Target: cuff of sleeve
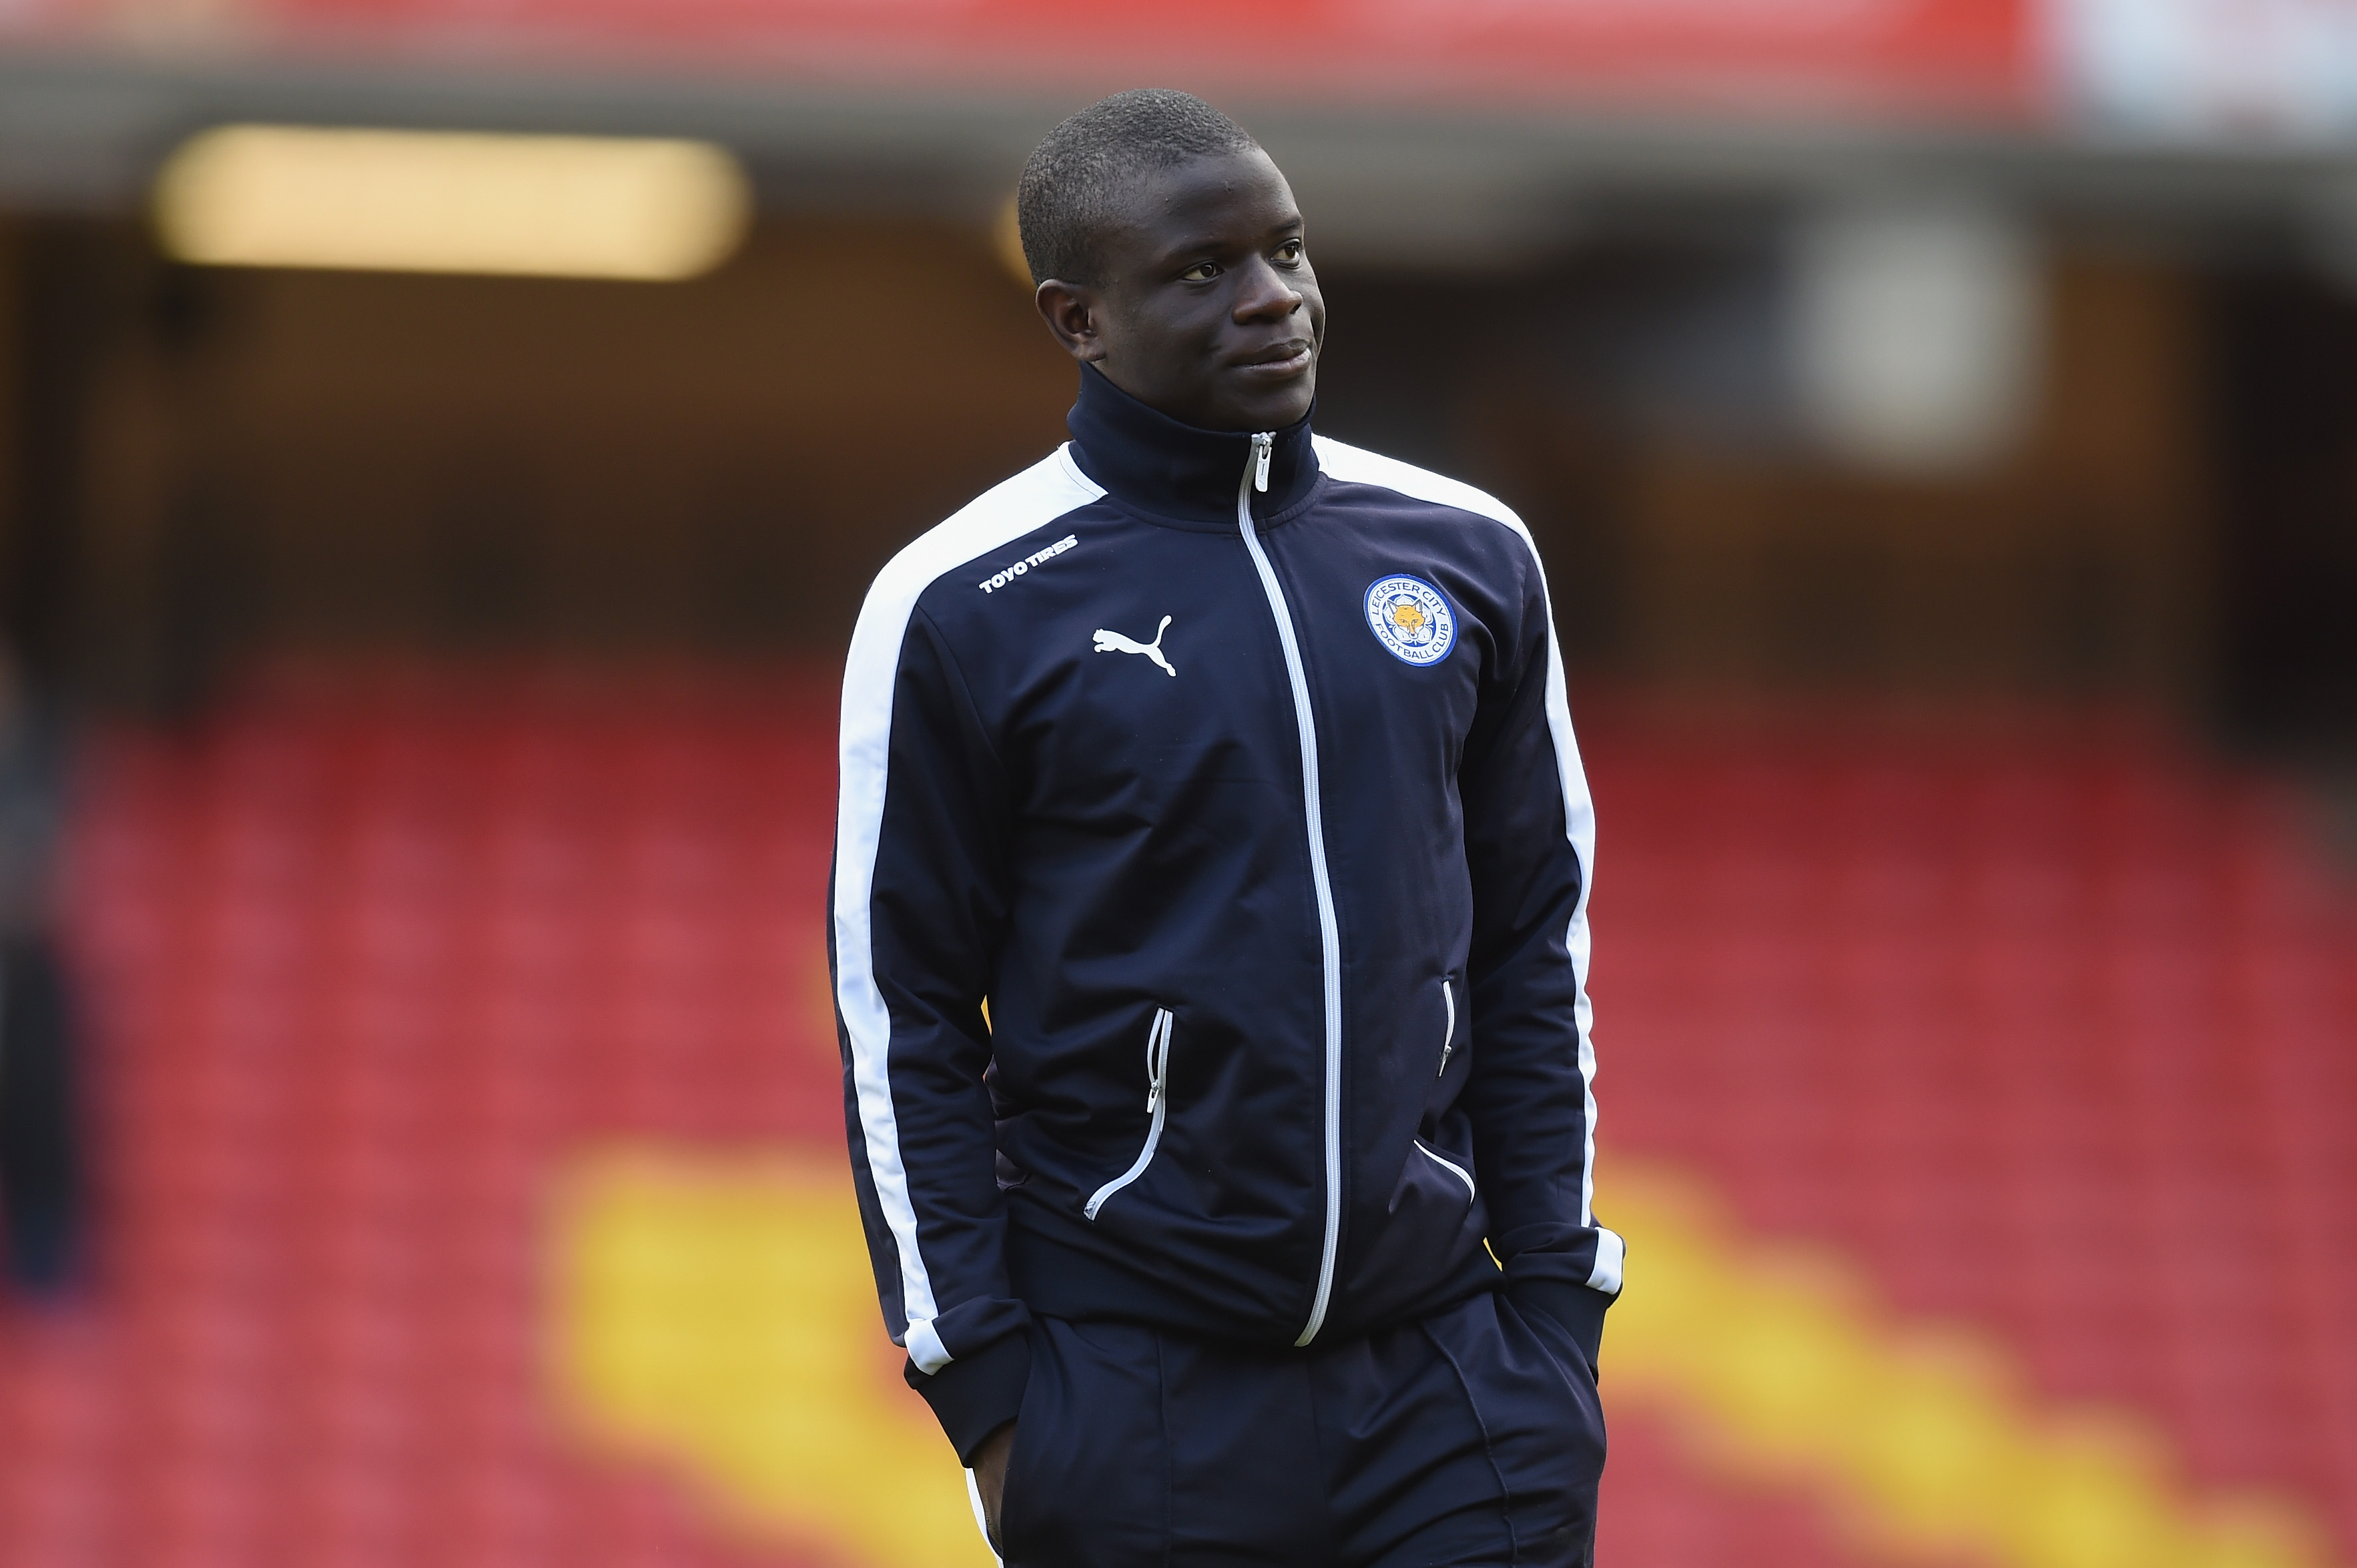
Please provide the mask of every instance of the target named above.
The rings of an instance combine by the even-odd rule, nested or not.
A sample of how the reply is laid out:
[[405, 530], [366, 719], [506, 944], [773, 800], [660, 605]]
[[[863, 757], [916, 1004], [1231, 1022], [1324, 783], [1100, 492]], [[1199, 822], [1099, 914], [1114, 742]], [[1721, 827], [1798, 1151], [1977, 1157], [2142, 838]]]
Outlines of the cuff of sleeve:
[[1020, 1332], [1003, 1336], [974, 1354], [952, 1361], [931, 1375], [921, 1373], [911, 1360], [903, 1370], [906, 1382], [927, 1400], [963, 1466], [972, 1468], [974, 1452], [994, 1433], [1017, 1417], [1029, 1373], [1028, 1337]]
[[1519, 1282], [1510, 1291], [1517, 1305], [1544, 1313], [1570, 1336], [1586, 1357], [1592, 1376], [1598, 1374], [1600, 1346], [1606, 1314], [1617, 1298], [1589, 1287], [1555, 1280], [1540, 1279]]

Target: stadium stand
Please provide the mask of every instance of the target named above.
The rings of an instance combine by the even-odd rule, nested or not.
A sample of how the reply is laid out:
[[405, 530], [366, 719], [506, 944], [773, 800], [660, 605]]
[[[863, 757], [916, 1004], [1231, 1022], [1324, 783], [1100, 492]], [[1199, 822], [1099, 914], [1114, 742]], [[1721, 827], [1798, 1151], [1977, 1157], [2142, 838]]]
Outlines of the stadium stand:
[[2357, 1537], [2357, 1392], [2345, 1328], [2357, 1316], [2357, 1149], [2346, 1133], [2357, 1096], [2357, 927], [2298, 797], [2278, 784], [2218, 772], [2131, 723], [2000, 723], [1933, 737], [1803, 715], [1789, 726], [1591, 727], [1598, 799], [1613, 827], [1598, 891], [1599, 1016], [1609, 1021], [1609, 1144], [1708, 1171], [1755, 1232], [1832, 1240], [1866, 1264], [1900, 1309], [1993, 1328], [2047, 1398], [2122, 1406], [2158, 1423], [2197, 1484], [2287, 1487], [2332, 1510], [2343, 1558]]
[[[886, 1564], [823, 1520], [761, 1517], [681, 1457], [604, 1442], [566, 1366], [561, 1187], [582, 1157], [621, 1146], [835, 1159], [842, 1141], [818, 918], [832, 803], [830, 680], [469, 671], [274, 679], [185, 734], [114, 733], [88, 755], [72, 853], [75, 950], [95, 1013], [97, 1279], [79, 1302], [0, 1311], [0, 1557], [16, 1568], [393, 1564]], [[1607, 1213], [1615, 1160], [1675, 1169], [1723, 1197], [1747, 1238], [1802, 1240], [1850, 1259], [1902, 1315], [1975, 1325], [2022, 1364], [2036, 1397], [2130, 1412], [2180, 1461], [2187, 1489], [2264, 1487], [2327, 1521], [2345, 1562], [2357, 1534], [2357, 921], [2287, 789], [2215, 768], [2134, 725], [2020, 720], [1918, 732], [1850, 711], [1738, 721], [1590, 701], [1581, 714], [1606, 838], [1596, 910]], [[1631, 1568], [1869, 1568], [1881, 1561], [1824, 1489], [1735, 1480], [1701, 1455], [1677, 1412], [1638, 1401], [1617, 1412], [1604, 1560]], [[875, 1401], [907, 1400], [862, 1299]], [[1633, 1229], [1631, 1278], [1644, 1289], [1644, 1231]]]

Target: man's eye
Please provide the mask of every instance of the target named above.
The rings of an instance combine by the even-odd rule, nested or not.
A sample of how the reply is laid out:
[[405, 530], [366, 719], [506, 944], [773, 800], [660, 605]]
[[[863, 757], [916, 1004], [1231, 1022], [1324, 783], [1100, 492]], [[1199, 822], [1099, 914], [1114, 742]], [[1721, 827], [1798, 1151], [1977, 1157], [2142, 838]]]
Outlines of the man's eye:
[[1207, 282], [1220, 275], [1221, 270], [1216, 263], [1207, 262], [1195, 264], [1181, 274], [1182, 281]]
[[1304, 245], [1302, 240], [1295, 239], [1286, 242], [1276, 250], [1275, 258], [1281, 263], [1289, 264], [1297, 263], [1303, 257]]

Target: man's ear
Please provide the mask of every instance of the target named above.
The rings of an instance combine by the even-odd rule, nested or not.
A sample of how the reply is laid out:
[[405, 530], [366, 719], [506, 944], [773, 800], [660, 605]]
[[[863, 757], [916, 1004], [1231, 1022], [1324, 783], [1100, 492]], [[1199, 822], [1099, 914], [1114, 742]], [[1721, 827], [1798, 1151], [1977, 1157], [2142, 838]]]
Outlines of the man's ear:
[[1036, 307], [1059, 342], [1074, 359], [1085, 364], [1102, 361], [1107, 351], [1099, 328], [1103, 304], [1095, 290], [1087, 285], [1070, 284], [1052, 278], [1039, 284], [1035, 295]]

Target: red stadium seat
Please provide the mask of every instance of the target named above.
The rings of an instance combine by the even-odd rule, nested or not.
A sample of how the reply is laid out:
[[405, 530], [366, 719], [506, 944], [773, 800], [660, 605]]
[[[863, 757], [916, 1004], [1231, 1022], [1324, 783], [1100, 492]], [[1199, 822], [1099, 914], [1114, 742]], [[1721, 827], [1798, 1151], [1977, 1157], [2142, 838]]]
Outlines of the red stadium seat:
[[[679, 679], [609, 697], [540, 677], [316, 682], [226, 709], [192, 742], [114, 734], [95, 746], [76, 836], [71, 919], [99, 1038], [102, 1255], [81, 1305], [0, 1316], [0, 1557], [11, 1567], [391, 1564], [682, 1568], [798, 1561], [742, 1544], [671, 1487], [576, 1449], [544, 1380], [543, 1243], [553, 1176], [572, 1151], [623, 1138], [841, 1149], [840, 1084], [823, 994], [821, 917], [833, 803], [830, 675], [776, 684]], [[1595, 908], [1605, 1218], [1615, 1155], [1676, 1160], [1713, 1177], [1757, 1231], [1839, 1243], [1910, 1313], [1977, 1321], [2015, 1348], [2044, 1393], [2134, 1405], [2164, 1423], [2200, 1482], [2299, 1487], [2357, 1545], [2357, 918], [2278, 785], [2230, 775], [2115, 725], [1943, 742], [1855, 718], [1817, 721], [1805, 741], [1654, 723], [1633, 708], [1589, 718], [1585, 737], [1607, 850]], [[1713, 1473], [1656, 1417], [1620, 1424], [1604, 1520], [1608, 1560], [1655, 1568], [1865, 1563], [1817, 1503]]]

